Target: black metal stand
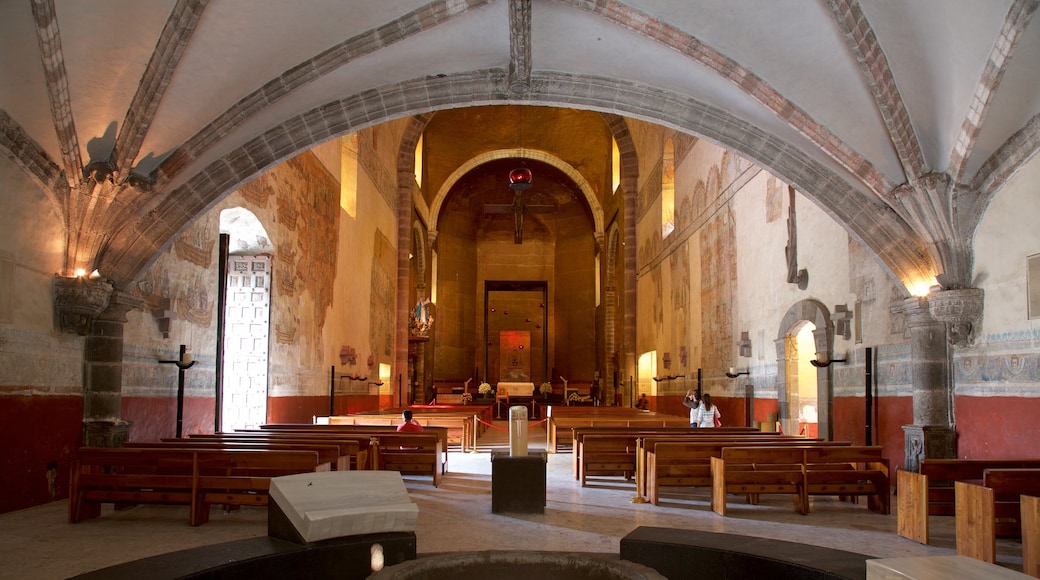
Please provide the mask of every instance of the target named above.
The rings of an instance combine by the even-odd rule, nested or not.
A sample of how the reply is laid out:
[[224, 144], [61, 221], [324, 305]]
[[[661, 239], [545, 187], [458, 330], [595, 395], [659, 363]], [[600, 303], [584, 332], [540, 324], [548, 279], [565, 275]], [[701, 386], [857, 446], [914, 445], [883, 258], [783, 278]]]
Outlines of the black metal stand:
[[179, 352], [179, 358], [176, 360], [160, 360], [159, 363], [164, 364], [175, 364], [178, 369], [177, 413], [176, 418], [176, 438], [182, 438], [183, 409], [185, 385], [185, 371], [195, 365], [195, 360], [186, 360], [186, 345], [181, 344]]

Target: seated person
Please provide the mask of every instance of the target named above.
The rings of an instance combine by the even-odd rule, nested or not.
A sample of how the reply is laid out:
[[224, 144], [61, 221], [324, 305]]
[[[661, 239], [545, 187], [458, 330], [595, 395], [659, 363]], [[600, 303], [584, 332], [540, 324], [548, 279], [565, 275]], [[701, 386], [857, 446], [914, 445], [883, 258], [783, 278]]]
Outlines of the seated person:
[[403, 411], [402, 416], [404, 422], [397, 427], [397, 432], [419, 432], [423, 431], [423, 427], [413, 418], [413, 414], [411, 410], [407, 409]]
[[635, 407], [640, 410], [648, 410], [649, 406], [649, 403], [645, 393], [642, 393], [636, 403]]

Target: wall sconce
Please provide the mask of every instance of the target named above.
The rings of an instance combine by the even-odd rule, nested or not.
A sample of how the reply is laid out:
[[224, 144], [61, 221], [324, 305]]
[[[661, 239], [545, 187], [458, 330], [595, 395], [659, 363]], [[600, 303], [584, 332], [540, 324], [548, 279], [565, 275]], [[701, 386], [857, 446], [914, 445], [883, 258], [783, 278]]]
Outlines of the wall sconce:
[[847, 354], [846, 358], [838, 359], [832, 359], [828, 360], [825, 358], [821, 361], [820, 353], [817, 353], [817, 359], [811, 360], [809, 361], [812, 366], [819, 368], [825, 368], [830, 366], [835, 363], [847, 363]]
[[752, 356], [752, 344], [749, 335], [749, 331], [742, 331], [740, 340], [737, 342], [740, 357], [749, 358]]
[[740, 376], [746, 376], [750, 375], [750, 369], [743, 371], [739, 372], [738, 373], [734, 367], [730, 367], [727, 373], [725, 373], [728, 378], [736, 378]]
[[848, 309], [847, 305], [842, 304], [840, 305], [835, 305], [834, 310], [833, 319], [835, 323], [835, 333], [847, 340], [851, 338], [851, 321], [854, 314]]
[[179, 354], [179, 358], [176, 360], [159, 360], [159, 364], [175, 364], [181, 371], [189, 369], [196, 363], [191, 352], [188, 352], [186, 345], [180, 345]]
[[672, 375], [660, 377], [651, 377], [655, 382], [670, 381], [675, 380], [681, 378], [685, 378], [686, 375], [682, 374], [678, 375]]

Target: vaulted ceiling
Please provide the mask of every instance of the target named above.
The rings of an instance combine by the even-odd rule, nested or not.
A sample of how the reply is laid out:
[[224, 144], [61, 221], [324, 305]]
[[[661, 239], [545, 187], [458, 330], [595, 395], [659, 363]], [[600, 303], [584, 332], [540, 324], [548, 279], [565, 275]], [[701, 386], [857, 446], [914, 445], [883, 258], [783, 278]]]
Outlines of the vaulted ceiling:
[[559, 105], [649, 120], [708, 139], [735, 150], [792, 183], [832, 214], [904, 283], [919, 275], [938, 274], [945, 287], [960, 287], [971, 281], [971, 236], [989, 199], [1040, 147], [1040, 26], [1029, 22], [1040, 0], [425, 0], [253, 0], [110, 0], [103, 2], [32, 0], [0, 4], [0, 149], [47, 189], [69, 230], [68, 268], [91, 262], [125, 284], [193, 217], [234, 187], [277, 162], [336, 135], [403, 116], [471, 105], [514, 103]]

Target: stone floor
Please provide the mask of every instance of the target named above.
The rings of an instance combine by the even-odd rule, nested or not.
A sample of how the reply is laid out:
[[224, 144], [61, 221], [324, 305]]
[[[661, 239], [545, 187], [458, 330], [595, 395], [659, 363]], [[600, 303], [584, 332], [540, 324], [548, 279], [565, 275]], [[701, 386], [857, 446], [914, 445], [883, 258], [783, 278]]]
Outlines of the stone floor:
[[[491, 449], [508, 450], [508, 430], [502, 421], [480, 439], [479, 454], [452, 452], [442, 486], [434, 489], [429, 478], [404, 477], [410, 497], [419, 507], [416, 535], [419, 555], [474, 550], [545, 550], [619, 554], [620, 539], [638, 526], [673, 527], [784, 539], [882, 557], [901, 557], [955, 554], [953, 518], [932, 517], [932, 545], [922, 545], [896, 535], [896, 515], [879, 515], [863, 506], [814, 497], [810, 515], [797, 515], [788, 498], [763, 496], [761, 505], [751, 506], [733, 500], [726, 518], [711, 512], [707, 489], [687, 489], [668, 494], [660, 506], [635, 502], [635, 485], [620, 478], [592, 478], [584, 489], [572, 478], [570, 453], [549, 455], [547, 474], [548, 501], [544, 514], [491, 514]], [[209, 523], [193, 528], [187, 524], [187, 507], [145, 505], [116, 513], [107, 506], [102, 517], [73, 525], [67, 523], [67, 502], [63, 501], [0, 515], [0, 579], [58, 579], [143, 557], [214, 543], [266, 535], [266, 508], [247, 508], [227, 515], [215, 510]], [[1021, 542], [1000, 541], [998, 564], [1021, 571]], [[531, 451], [544, 450], [544, 428], [532, 422], [529, 443]]]

